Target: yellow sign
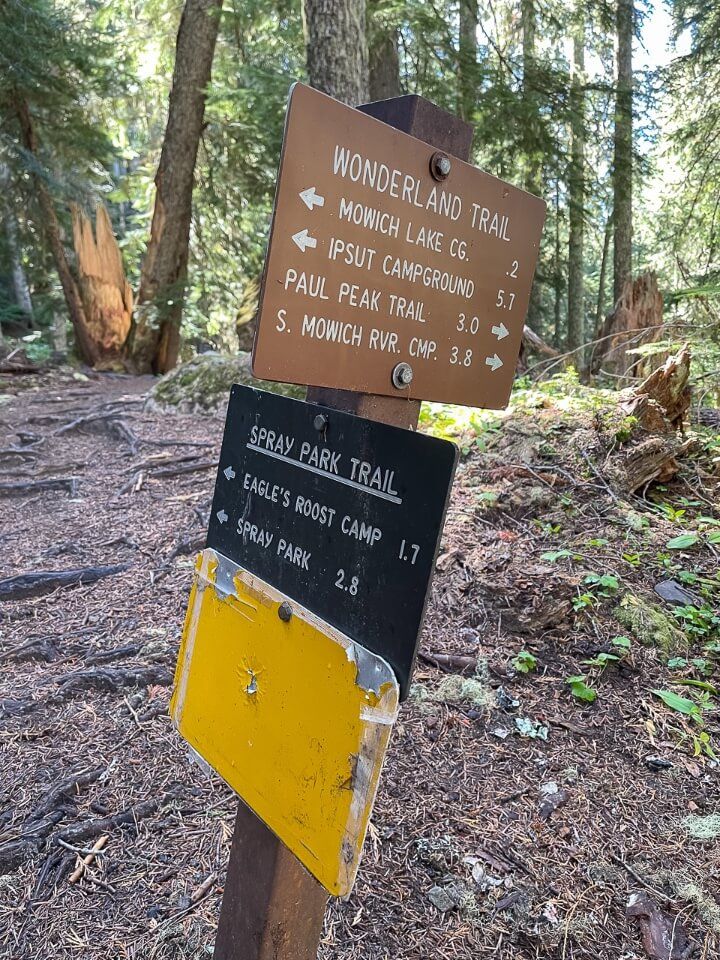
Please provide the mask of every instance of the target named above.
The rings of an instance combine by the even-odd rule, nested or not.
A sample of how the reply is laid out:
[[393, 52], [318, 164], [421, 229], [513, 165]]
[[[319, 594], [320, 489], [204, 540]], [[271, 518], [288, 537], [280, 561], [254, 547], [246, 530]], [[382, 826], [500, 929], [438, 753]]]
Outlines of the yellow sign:
[[384, 660], [351, 641], [293, 602], [290, 618], [284, 596], [209, 548], [199, 556], [177, 664], [171, 714], [180, 733], [263, 820], [331, 894], [342, 897], [351, 891], [390, 733], [397, 712], [399, 690], [393, 671]]

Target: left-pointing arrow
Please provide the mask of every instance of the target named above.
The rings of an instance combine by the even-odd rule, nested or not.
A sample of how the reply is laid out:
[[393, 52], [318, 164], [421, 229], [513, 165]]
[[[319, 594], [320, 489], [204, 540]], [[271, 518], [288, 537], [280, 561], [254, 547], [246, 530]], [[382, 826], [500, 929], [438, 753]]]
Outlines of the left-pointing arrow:
[[224, 524], [229, 518], [226, 512], [222, 509], [216, 513], [217, 519], [219, 520], [220, 524]]
[[291, 236], [293, 240], [303, 253], [308, 248], [315, 248], [317, 245], [317, 239], [309, 235], [308, 230], [305, 229]]
[[232, 466], [228, 466], [223, 472], [226, 478], [229, 480], [233, 479], [236, 475], [234, 470]]
[[325, 198], [316, 192], [316, 188], [312, 186], [300, 192], [299, 195], [307, 207], [312, 210], [314, 206], [322, 207], [325, 202]]

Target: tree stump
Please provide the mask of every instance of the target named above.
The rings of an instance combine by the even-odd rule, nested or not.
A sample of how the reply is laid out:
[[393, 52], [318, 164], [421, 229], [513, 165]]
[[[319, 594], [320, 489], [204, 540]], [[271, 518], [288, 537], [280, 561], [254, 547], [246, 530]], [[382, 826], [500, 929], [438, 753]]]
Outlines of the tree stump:
[[658, 340], [662, 331], [663, 317], [663, 301], [654, 272], [648, 271], [633, 279], [627, 280], [613, 310], [606, 318], [597, 336], [599, 342], [594, 345], [589, 368], [593, 374], [603, 371], [607, 374], [631, 377], [642, 376], [648, 370], [648, 362], [644, 358], [628, 353], [630, 349]]
[[682, 437], [683, 422], [690, 406], [691, 392], [688, 382], [691, 356], [687, 343], [677, 354], [668, 358], [663, 366], [654, 371], [639, 385], [621, 392], [616, 416], [603, 428], [612, 430], [614, 443], [606, 461], [605, 474], [614, 486], [626, 493], [633, 493], [653, 481], [665, 482], [675, 476], [680, 467], [678, 460], [693, 444]]

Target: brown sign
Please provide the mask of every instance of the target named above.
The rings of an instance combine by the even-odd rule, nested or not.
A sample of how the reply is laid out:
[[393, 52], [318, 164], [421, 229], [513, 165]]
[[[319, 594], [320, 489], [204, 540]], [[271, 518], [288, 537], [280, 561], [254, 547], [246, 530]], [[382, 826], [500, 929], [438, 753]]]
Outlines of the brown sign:
[[291, 92], [253, 356], [253, 373], [263, 379], [499, 409], [508, 401], [521, 340], [545, 212], [545, 202], [455, 158], [437, 153], [431, 146], [304, 85], [296, 83]]

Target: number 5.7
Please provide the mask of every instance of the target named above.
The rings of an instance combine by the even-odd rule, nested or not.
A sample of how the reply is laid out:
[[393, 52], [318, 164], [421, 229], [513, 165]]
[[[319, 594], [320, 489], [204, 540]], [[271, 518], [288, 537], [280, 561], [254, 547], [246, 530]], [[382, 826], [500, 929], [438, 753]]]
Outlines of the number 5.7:
[[496, 303], [496, 307], [503, 308], [511, 311], [516, 294], [512, 292], [507, 292], [503, 289], [499, 289], [497, 294]]

